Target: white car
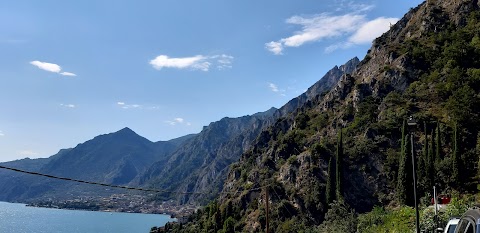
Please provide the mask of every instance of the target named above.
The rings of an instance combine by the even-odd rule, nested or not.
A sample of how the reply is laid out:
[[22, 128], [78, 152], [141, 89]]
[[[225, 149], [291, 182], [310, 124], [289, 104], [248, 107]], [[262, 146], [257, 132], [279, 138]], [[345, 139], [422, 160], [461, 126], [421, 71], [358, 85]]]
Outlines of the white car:
[[459, 218], [453, 218], [449, 220], [449, 221], [444, 229], [443, 233], [454, 233], [457, 226], [460, 220]]
[[480, 231], [480, 210], [478, 209], [470, 209], [462, 215], [456, 228], [455, 233], [479, 233]]

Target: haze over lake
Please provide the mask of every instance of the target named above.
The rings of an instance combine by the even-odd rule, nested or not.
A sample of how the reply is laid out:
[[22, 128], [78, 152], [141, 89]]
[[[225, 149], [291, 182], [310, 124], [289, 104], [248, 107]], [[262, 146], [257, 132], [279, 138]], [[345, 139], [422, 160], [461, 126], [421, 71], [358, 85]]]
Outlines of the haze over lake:
[[32, 207], [28, 207], [24, 204], [19, 204], [0, 202], [0, 232], [31, 233], [48, 233], [57, 232], [80, 233], [107, 233], [111, 232], [120, 233], [144, 232], [148, 233], [153, 226], [162, 226], [169, 221], [174, 221], [167, 215], [150, 214], [116, 213], [53, 209]]

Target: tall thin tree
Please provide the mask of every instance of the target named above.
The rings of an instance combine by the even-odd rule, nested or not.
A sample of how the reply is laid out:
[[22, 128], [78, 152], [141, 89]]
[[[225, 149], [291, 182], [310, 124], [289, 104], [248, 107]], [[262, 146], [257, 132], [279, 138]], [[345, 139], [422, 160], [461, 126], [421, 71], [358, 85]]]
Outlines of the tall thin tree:
[[402, 153], [401, 154], [400, 153], [398, 174], [396, 191], [397, 197], [399, 204], [403, 204], [401, 205], [407, 204], [407, 187], [408, 183], [407, 179], [408, 179], [407, 175], [409, 171], [408, 170], [408, 166], [409, 162], [408, 157], [407, 157], [405, 152], [409, 150], [405, 150], [406, 145], [409, 145], [408, 140], [409, 138], [407, 134], [404, 138]]
[[437, 121], [436, 131], [435, 138], [435, 148], [436, 146], [435, 163], [438, 165], [440, 163], [441, 157], [441, 138], [440, 123], [441, 122]]
[[435, 164], [434, 166], [435, 161], [435, 157], [433, 147], [433, 137], [434, 131], [432, 130], [430, 137], [430, 145], [428, 151], [428, 161], [427, 168], [429, 171], [428, 183], [426, 184], [429, 186], [427, 190], [432, 189], [434, 184], [435, 170]]
[[460, 163], [458, 143], [458, 125], [455, 121], [454, 130], [454, 144], [452, 160], [452, 176], [453, 182], [456, 187], [458, 187], [460, 178]]
[[406, 205], [412, 205], [414, 200], [412, 195], [413, 191], [413, 176], [412, 172], [411, 152], [410, 135], [406, 134], [406, 122], [404, 119], [402, 127], [402, 138], [401, 147], [402, 145], [401, 153], [399, 159], [399, 167], [398, 174], [396, 191], [397, 197], [399, 204]]
[[332, 200], [335, 200], [335, 177], [335, 173], [333, 165], [333, 157], [331, 157], [329, 161], [328, 168], [328, 173], [326, 191], [326, 204], [328, 205], [334, 201]]
[[424, 131], [425, 139], [422, 154], [423, 155], [418, 158], [418, 162], [417, 165], [418, 169], [416, 169], [419, 182], [423, 188], [427, 189], [428, 183], [428, 177], [430, 177], [429, 171], [428, 168], [428, 154], [429, 144], [427, 130], [427, 125], [425, 121], [424, 123]]
[[342, 134], [343, 129], [341, 127], [339, 134], [337, 143], [336, 160], [336, 187], [336, 194], [337, 200], [341, 200], [342, 198], [342, 168], [343, 148], [343, 132]]

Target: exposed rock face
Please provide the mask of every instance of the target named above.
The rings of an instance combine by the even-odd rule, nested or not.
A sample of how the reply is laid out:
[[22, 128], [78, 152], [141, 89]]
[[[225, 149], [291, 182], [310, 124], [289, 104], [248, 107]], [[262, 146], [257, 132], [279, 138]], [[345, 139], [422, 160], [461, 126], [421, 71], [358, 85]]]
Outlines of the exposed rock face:
[[[478, 21], [480, 8], [478, 0], [460, 0], [438, 1], [430, 0], [428, 4], [423, 3], [409, 12], [387, 32], [375, 40], [365, 58], [351, 74], [344, 75], [323, 98], [312, 100], [310, 104], [305, 104], [261, 133], [251, 149], [243, 154], [239, 162], [234, 164], [225, 183], [223, 192], [219, 199], [219, 205], [233, 203], [243, 210], [240, 215], [248, 217], [242, 218], [243, 230], [249, 232], [261, 230], [262, 224], [258, 217], [263, 211], [262, 204], [265, 200], [259, 188], [268, 183], [276, 193], [270, 195], [270, 200], [281, 208], [293, 207], [294, 215], [310, 224], [315, 225], [321, 222], [326, 209], [324, 200], [312, 200], [312, 198], [324, 198], [328, 162], [330, 158], [334, 158], [336, 137], [342, 127], [347, 127], [348, 137], [345, 148], [348, 158], [343, 158], [343, 199], [358, 212], [369, 211], [375, 205], [389, 205], [395, 198], [393, 179], [385, 166], [395, 167], [396, 156], [399, 150], [398, 129], [406, 114], [417, 113], [426, 121], [430, 119], [446, 119], [451, 122], [450, 116], [445, 116], [443, 109], [446, 103], [436, 103], [434, 85], [443, 85], [449, 74], [444, 72], [430, 79], [420, 77], [435, 69], [440, 69], [451, 61], [441, 60], [431, 56], [429, 62], [422, 60], [427, 50], [439, 51], [438, 44], [445, 43], [441, 39], [430, 43], [428, 39], [435, 40], [435, 33], [442, 33], [446, 36], [467, 25], [468, 19], [475, 12]], [[460, 63], [459, 68], [475, 70], [479, 68], [478, 63]], [[311, 125], [321, 121], [323, 116], [327, 122], [316, 133]], [[416, 99], [415, 88], [411, 87], [422, 87], [423, 94], [430, 98]], [[387, 107], [394, 104], [402, 107], [390, 108], [400, 112], [386, 112]], [[299, 121], [306, 118], [307, 127], [301, 128]], [[418, 39], [431, 48], [418, 47]], [[479, 132], [477, 127], [468, 134], [475, 135]], [[453, 52], [465, 53], [466, 47]], [[476, 116], [478, 110], [472, 110], [471, 116]], [[473, 89], [478, 90], [478, 86], [469, 84]], [[465, 98], [478, 98], [470, 94]]]
[[298, 108], [302, 106], [308, 101], [314, 100], [319, 97], [323, 94], [328, 92], [333, 86], [337, 84], [338, 80], [344, 75], [353, 73], [357, 66], [360, 62], [358, 58], [356, 57], [350, 60], [346, 63], [340, 67], [336, 66], [327, 72], [322, 78], [309, 88], [308, 88], [306, 92], [295, 98], [291, 100], [286, 104], [279, 109], [277, 116], [285, 116]]
[[193, 195], [175, 196], [180, 203], [208, 201], [213, 199], [222, 188], [230, 165], [238, 160], [241, 154], [248, 150], [261, 131], [271, 125], [279, 118], [284, 117], [306, 103], [321, 98], [321, 94], [328, 91], [343, 75], [352, 73], [359, 62], [358, 58], [355, 57], [342, 66], [333, 68], [303, 94], [293, 99], [278, 110], [274, 108], [264, 112], [238, 118], [225, 118], [206, 127], [191, 141], [180, 148], [172, 155], [168, 161], [160, 161], [151, 166], [138, 182], [143, 185], [149, 185], [173, 191], [210, 193], [210, 195]]

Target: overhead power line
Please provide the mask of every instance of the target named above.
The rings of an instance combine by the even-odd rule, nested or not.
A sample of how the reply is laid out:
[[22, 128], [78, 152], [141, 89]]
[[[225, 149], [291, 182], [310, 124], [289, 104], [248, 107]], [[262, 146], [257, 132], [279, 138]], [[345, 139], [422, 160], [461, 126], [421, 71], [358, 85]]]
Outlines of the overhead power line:
[[[198, 194], [209, 194], [202, 192], [183, 192], [163, 190], [153, 189], [134, 187], [123, 186], [96, 182], [88, 181], [57, 176], [35, 172], [28, 171], [20, 169], [2, 166], [0, 164], [0, 168], [13, 171], [32, 175], [41, 176], [53, 179], [68, 181], [87, 184], [96, 185], [107, 187], [123, 189], [130, 190], [134, 190], [146, 192], [164, 193], [179, 194], [183, 195]], [[238, 194], [239, 192], [260, 190], [270, 185], [234, 192], [219, 192], [222, 193]]]

